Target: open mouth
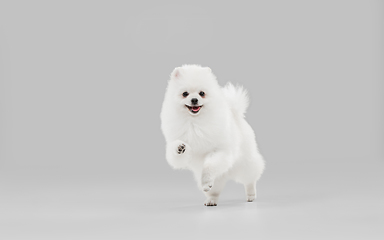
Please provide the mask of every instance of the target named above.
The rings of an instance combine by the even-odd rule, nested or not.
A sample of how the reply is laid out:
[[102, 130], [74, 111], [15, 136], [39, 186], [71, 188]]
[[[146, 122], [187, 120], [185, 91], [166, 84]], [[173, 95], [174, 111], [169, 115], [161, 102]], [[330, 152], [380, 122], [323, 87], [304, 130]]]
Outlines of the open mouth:
[[200, 110], [202, 108], [202, 104], [201, 106], [191, 106], [185, 105], [189, 110], [192, 114], [197, 114]]

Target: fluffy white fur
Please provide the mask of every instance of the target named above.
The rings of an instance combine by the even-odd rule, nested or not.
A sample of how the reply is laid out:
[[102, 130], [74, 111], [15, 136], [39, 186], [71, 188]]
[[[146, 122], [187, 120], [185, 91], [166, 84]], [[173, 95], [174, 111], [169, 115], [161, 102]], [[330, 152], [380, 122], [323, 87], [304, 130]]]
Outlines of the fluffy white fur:
[[[254, 132], [243, 117], [249, 104], [247, 93], [242, 87], [236, 87], [229, 83], [224, 87], [220, 87], [215, 77], [209, 68], [192, 65], [183, 65], [172, 72], [166, 92], [161, 114], [161, 127], [166, 140], [166, 159], [171, 166], [176, 169], [189, 169], [193, 172], [198, 185], [207, 197], [204, 205], [216, 207], [219, 195], [228, 179], [244, 184], [246, 195], [246, 200], [252, 202], [256, 197], [256, 183], [264, 170], [265, 164], [263, 159], [257, 148]], [[186, 106], [193, 106], [192, 101], [195, 97], [198, 101], [197, 106], [202, 106], [196, 115]], [[189, 93], [188, 97], [183, 96], [184, 91]], [[206, 93], [203, 97], [199, 95], [200, 91]]]

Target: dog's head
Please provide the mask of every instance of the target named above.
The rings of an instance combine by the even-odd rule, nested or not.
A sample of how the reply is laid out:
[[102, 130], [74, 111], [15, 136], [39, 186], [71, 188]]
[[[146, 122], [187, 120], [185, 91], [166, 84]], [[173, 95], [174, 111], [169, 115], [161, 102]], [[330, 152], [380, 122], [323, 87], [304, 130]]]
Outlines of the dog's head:
[[187, 112], [192, 115], [196, 116], [212, 107], [212, 103], [220, 91], [216, 78], [212, 73], [211, 69], [207, 67], [203, 67], [196, 65], [184, 65], [181, 67], [175, 68], [171, 75], [168, 87], [168, 97], [171, 97], [174, 104], [181, 110]]

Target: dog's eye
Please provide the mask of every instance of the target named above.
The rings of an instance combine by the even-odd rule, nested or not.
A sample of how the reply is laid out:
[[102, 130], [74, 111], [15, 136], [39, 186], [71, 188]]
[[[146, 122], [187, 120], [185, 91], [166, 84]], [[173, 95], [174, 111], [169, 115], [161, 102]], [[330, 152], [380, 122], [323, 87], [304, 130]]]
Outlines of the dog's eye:
[[182, 95], [184, 96], [182, 97], [186, 97], [190, 94], [187, 92], [184, 92]]
[[204, 95], [206, 94], [202, 91], [200, 91], [199, 95], [202, 97], [206, 96]]

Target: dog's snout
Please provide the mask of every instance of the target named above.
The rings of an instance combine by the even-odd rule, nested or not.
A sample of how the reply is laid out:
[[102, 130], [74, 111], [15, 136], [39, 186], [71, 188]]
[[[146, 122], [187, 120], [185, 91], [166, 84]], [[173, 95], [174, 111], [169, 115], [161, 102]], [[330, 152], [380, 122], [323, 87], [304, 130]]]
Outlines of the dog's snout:
[[192, 104], [195, 105], [198, 103], [198, 99], [196, 98], [192, 98], [191, 101]]

